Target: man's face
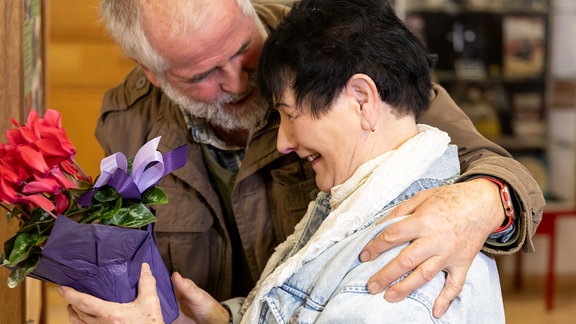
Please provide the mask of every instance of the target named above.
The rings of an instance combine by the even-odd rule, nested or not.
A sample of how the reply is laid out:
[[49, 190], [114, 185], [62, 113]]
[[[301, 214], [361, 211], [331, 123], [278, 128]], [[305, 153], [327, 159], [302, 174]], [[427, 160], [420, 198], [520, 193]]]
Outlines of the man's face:
[[[227, 95], [210, 104], [208, 103], [197, 102], [192, 100], [164, 80], [160, 80], [162, 89], [169, 98], [180, 106], [194, 116], [205, 119], [214, 125], [227, 129], [245, 129], [250, 130], [254, 128], [258, 122], [264, 118], [268, 109], [267, 103], [260, 95], [255, 85], [255, 81], [251, 81], [249, 85], [255, 94], [244, 100], [241, 100], [242, 104], [233, 104], [238, 101], [233, 95]], [[235, 106], [231, 110], [227, 107], [231, 105]]]
[[166, 95], [196, 116], [208, 119], [212, 123], [225, 128], [238, 129], [250, 129], [266, 114], [267, 106], [256, 88], [255, 75], [264, 40], [264, 36], [253, 18], [242, 14], [236, 6], [234, 1], [224, 1], [215, 17], [184, 37], [163, 37], [159, 35], [151, 36], [151, 43], [169, 62], [170, 67], [159, 81]]

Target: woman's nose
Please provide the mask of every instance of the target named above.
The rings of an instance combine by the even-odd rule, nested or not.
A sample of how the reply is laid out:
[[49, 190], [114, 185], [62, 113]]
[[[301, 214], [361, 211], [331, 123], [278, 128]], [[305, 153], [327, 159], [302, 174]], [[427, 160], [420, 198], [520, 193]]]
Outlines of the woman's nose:
[[281, 117], [280, 123], [277, 136], [277, 150], [283, 154], [287, 154], [295, 150], [296, 146], [289, 123], [283, 121], [286, 117]]

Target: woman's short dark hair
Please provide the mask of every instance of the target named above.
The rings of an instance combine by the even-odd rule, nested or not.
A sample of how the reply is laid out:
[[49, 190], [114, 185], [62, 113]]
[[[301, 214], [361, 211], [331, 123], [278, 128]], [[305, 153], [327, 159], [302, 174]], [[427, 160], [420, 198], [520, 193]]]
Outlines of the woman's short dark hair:
[[431, 90], [431, 69], [434, 63], [434, 59], [415, 35], [411, 33], [385, 0], [303, 0], [296, 3], [285, 19], [268, 38], [265, 43], [259, 65], [258, 78], [262, 94], [272, 104], [276, 103], [288, 88], [293, 88], [299, 110], [304, 103], [311, 109], [311, 113], [317, 117], [329, 110], [332, 102], [344, 87], [353, 74], [362, 73], [371, 77], [375, 82], [381, 99], [393, 107], [402, 115], [412, 113], [417, 117], [429, 106]]

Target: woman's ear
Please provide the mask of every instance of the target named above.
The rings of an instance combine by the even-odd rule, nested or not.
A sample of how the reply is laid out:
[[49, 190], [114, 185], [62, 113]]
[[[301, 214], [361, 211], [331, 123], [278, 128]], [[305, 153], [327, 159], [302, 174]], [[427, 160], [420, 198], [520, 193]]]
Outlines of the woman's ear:
[[368, 76], [364, 74], [353, 74], [348, 81], [346, 88], [347, 95], [355, 99], [359, 105], [358, 113], [361, 114], [362, 127], [367, 130], [372, 130], [374, 127], [379, 117], [380, 109], [380, 97], [376, 86], [373, 80]]

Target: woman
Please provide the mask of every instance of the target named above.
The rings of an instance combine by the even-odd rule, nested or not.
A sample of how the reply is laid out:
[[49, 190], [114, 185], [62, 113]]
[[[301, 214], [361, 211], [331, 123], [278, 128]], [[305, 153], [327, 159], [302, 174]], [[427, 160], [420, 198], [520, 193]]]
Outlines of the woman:
[[[493, 259], [481, 253], [477, 255], [470, 269], [462, 292], [440, 319], [434, 318], [432, 311], [434, 301], [444, 286], [445, 276], [441, 273], [399, 303], [389, 303], [379, 294], [369, 294], [367, 287], [368, 278], [398, 254], [402, 247], [388, 251], [373, 261], [361, 263], [356, 257], [370, 239], [395, 220], [387, 221], [386, 216], [394, 206], [422, 190], [451, 183], [459, 174], [457, 150], [446, 133], [426, 125], [417, 125], [415, 119], [428, 107], [431, 89], [430, 71], [433, 61], [417, 38], [409, 32], [386, 2], [378, 0], [304, 0], [297, 4], [276, 31], [267, 38], [259, 66], [259, 81], [263, 93], [280, 116], [277, 147], [281, 154], [295, 152], [300, 158], [309, 160], [316, 173], [316, 184], [322, 190], [290, 237], [276, 249], [257, 285], [246, 299], [224, 301], [225, 308], [188, 280], [175, 273], [173, 280], [182, 312], [179, 322], [191, 320], [202, 323], [254, 322], [334, 322], [353, 323], [364, 322], [415, 323], [428, 322], [471, 323], [504, 323], [504, 314], [497, 269]], [[140, 306], [150, 295], [149, 286], [144, 286], [136, 302], [126, 305], [104, 305], [115, 319], [150, 320], [151, 308]], [[77, 304], [70, 311], [70, 319], [88, 318], [83, 312], [94, 314]], [[152, 276], [143, 273], [144, 283]]]

